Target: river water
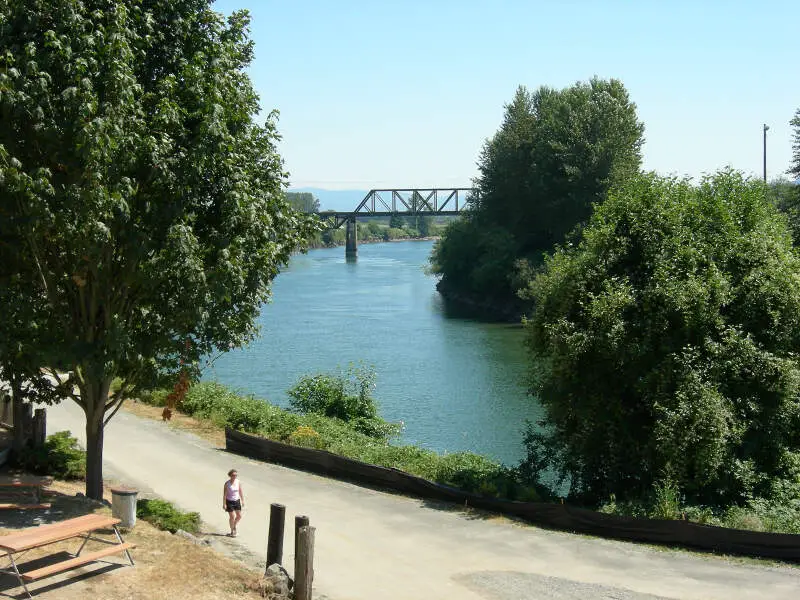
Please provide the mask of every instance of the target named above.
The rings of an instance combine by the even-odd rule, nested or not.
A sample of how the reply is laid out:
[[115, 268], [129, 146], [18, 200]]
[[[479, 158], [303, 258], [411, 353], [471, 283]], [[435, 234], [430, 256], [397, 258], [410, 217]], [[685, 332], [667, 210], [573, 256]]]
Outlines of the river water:
[[353, 363], [373, 366], [378, 379], [375, 393], [382, 417], [406, 424], [400, 440], [439, 451], [471, 450], [514, 465], [523, 456], [522, 435], [525, 419], [538, 420], [541, 411], [525, 390], [526, 359], [521, 326], [483, 323], [450, 315], [435, 288], [436, 279], [424, 272], [434, 242], [413, 241], [361, 245], [357, 262], [346, 262], [343, 248], [321, 249], [293, 257], [288, 267], [274, 281], [272, 302], [264, 306], [260, 318], [261, 336], [246, 348], [233, 351], [219, 358], [205, 376], [282, 406], [288, 406], [287, 392], [302, 375], [338, 370]]

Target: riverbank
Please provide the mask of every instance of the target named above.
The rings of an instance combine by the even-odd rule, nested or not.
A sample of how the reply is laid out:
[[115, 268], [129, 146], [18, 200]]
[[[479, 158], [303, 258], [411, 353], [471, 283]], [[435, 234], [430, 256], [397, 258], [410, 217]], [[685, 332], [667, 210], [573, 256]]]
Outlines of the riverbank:
[[[242, 396], [220, 384], [205, 382], [192, 387], [180, 407], [180, 412], [209, 425], [217, 441], [222, 440], [224, 427], [228, 427], [284, 443], [323, 450], [362, 462], [400, 470], [425, 479], [489, 497], [527, 502], [545, 502], [558, 500], [547, 487], [526, 477], [524, 463], [516, 467], [507, 467], [478, 454], [467, 452], [441, 454], [411, 445], [392, 445], [382, 439], [363, 434], [344, 421], [313, 414], [297, 414], [250, 396]], [[650, 503], [612, 499], [601, 507], [586, 507], [602, 513], [646, 519], [687, 520], [697, 523], [727, 528], [778, 533], [800, 533], [800, 510], [792, 505], [763, 505], [733, 506], [721, 511], [707, 507], [681, 505], [681, 498], [656, 494]], [[143, 396], [142, 402], [157, 409], [163, 406], [167, 391], [161, 390]]]
[[[525, 480], [518, 469], [502, 465], [483, 456], [469, 452], [458, 452], [441, 454], [412, 445], [393, 445], [384, 437], [366, 435], [350, 424], [340, 420], [315, 414], [297, 414], [250, 396], [243, 396], [217, 382], [205, 382], [192, 386], [178, 408], [179, 412], [214, 425], [221, 430], [228, 427], [284, 443], [324, 450], [349, 458], [389, 468], [395, 468], [431, 481], [490, 496], [523, 501], [538, 501], [547, 499], [550, 495], [543, 486]], [[158, 390], [141, 396], [141, 402], [157, 408], [163, 407], [168, 390]]]
[[445, 280], [441, 279], [436, 283], [436, 289], [448, 305], [451, 313], [468, 317], [491, 323], [521, 323], [526, 311], [521, 300], [514, 302], [506, 302], [502, 303], [487, 301], [483, 298], [456, 290], [446, 284]]

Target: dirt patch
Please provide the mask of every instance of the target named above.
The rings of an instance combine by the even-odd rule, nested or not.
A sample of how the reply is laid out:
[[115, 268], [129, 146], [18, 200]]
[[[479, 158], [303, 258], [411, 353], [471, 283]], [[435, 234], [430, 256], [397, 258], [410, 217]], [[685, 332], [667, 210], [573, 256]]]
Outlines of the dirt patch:
[[[224, 428], [219, 427], [206, 420], [200, 420], [183, 414], [177, 411], [173, 411], [169, 425], [178, 429], [190, 432], [212, 443], [217, 447], [225, 448], [225, 437]], [[123, 410], [131, 413], [137, 416], [147, 418], [153, 420], [162, 420], [162, 414], [163, 408], [151, 406], [137, 401], [128, 400], [123, 405]]]
[[[123, 553], [109, 557], [107, 562], [98, 562], [28, 585], [35, 599], [50, 600], [128, 600], [169, 600], [188, 598], [195, 600], [215, 600], [219, 598], [255, 599], [263, 597], [258, 593], [260, 574], [204, 545], [197, 545], [180, 537], [158, 529], [139, 519], [132, 531], [123, 532], [124, 540], [137, 544], [132, 553], [136, 566], [130, 568]], [[90, 513], [111, 513], [107, 505], [74, 495], [83, 491], [83, 483], [54, 482], [48, 493], [52, 508], [46, 511], [5, 511], [0, 514], [0, 536], [18, 529], [58, 521]], [[80, 540], [72, 539], [29, 552], [21, 560], [22, 564], [36, 563], [59, 553], [58, 558], [63, 560], [80, 545]], [[27, 598], [13, 577], [0, 575], [0, 598]], [[91, 551], [96, 542], [90, 542], [86, 549]]]

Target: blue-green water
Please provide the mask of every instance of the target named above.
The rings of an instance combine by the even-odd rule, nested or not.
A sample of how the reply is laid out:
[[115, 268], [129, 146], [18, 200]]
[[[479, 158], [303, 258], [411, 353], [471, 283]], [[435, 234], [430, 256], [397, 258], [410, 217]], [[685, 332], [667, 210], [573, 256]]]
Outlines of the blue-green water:
[[540, 413], [535, 401], [526, 395], [524, 381], [526, 366], [522, 329], [518, 326], [484, 323], [449, 316], [435, 288], [436, 279], [423, 272], [433, 245], [431, 241], [361, 245], [357, 262], [346, 263], [343, 248], [321, 249], [293, 257], [289, 267], [274, 280], [273, 301], [262, 309], [260, 338], [246, 348], [223, 355], [206, 374], [206, 379], [214, 379], [283, 406], [289, 404], [286, 392], [302, 375], [331, 370], [360, 362], [374, 367], [378, 378], [375, 392], [383, 418], [406, 423], [401, 440], [440, 451], [472, 450], [512, 464], [522, 458], [522, 431], [525, 419], [537, 419]]

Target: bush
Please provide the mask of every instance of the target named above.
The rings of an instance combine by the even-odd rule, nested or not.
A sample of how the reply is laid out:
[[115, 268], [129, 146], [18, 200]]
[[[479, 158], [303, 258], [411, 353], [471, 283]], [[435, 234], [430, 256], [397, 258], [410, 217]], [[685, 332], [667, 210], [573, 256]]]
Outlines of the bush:
[[197, 533], [200, 529], [200, 515], [195, 512], [183, 512], [167, 501], [155, 499], [151, 500], [145, 499], [138, 500], [136, 509], [137, 517], [149, 522], [160, 529], [169, 531], [173, 533], [180, 529], [192, 533]]
[[59, 479], [84, 479], [86, 475], [86, 452], [79, 447], [77, 439], [71, 436], [70, 431], [61, 431], [48, 436], [43, 447], [37, 448], [26, 448], [15, 458], [18, 466], [28, 471], [42, 475], [49, 475]]
[[138, 400], [144, 403], [152, 406], [161, 407], [165, 406], [167, 397], [171, 391], [164, 389], [157, 389], [155, 390], [147, 390], [140, 393]]
[[384, 237], [385, 241], [390, 241], [400, 239], [404, 239], [408, 237], [407, 233], [404, 229], [400, 228], [392, 227], [388, 227], [384, 232]]
[[375, 384], [375, 374], [371, 369], [360, 367], [350, 367], [347, 372], [338, 374], [320, 374], [303, 377], [289, 392], [291, 408], [302, 414], [312, 413], [331, 418], [338, 419], [350, 425], [357, 431], [378, 439], [387, 439], [399, 433], [401, 425], [386, 422], [378, 416], [377, 404], [372, 395]]

